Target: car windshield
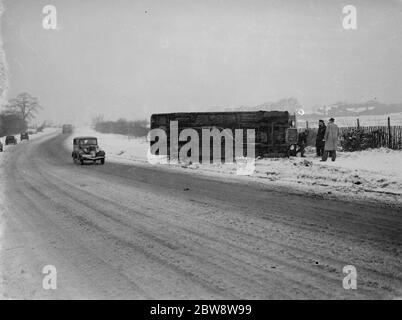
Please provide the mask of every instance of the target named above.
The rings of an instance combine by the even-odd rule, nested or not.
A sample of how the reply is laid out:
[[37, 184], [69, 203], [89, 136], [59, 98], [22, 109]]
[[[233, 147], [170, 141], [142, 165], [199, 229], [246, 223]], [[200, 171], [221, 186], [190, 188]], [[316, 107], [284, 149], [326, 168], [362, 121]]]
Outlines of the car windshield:
[[91, 138], [89, 139], [85, 139], [79, 140], [79, 144], [82, 146], [83, 145], [97, 145], [97, 139]]

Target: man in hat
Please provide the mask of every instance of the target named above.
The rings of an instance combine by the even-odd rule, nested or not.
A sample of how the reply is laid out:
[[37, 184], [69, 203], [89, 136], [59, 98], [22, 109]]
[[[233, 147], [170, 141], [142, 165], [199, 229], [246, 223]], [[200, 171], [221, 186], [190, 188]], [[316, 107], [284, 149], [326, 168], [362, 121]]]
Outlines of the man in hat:
[[319, 120], [319, 125], [316, 138], [316, 154], [321, 157], [323, 156], [325, 143], [324, 139], [326, 128], [324, 121], [325, 120]]
[[331, 118], [326, 129], [324, 137], [325, 143], [324, 149], [324, 153], [321, 161], [326, 161], [330, 153], [332, 161], [335, 161], [336, 157], [336, 151], [338, 138], [339, 130], [338, 126], [334, 123], [334, 118]]

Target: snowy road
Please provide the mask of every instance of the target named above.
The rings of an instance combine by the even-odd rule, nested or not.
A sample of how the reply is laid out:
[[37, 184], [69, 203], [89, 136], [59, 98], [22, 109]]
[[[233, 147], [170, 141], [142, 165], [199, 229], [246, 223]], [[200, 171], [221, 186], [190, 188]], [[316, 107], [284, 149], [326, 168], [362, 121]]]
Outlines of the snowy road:
[[[107, 299], [126, 298], [138, 299], [145, 298], [242, 298], [246, 299], [321, 298], [390, 298], [402, 296], [402, 216], [397, 210], [384, 207], [301, 196], [288, 190], [255, 183], [244, 183], [237, 181], [222, 181], [217, 177], [204, 177], [147, 166], [132, 166], [120, 164], [90, 165], [85, 166], [73, 165], [69, 152], [62, 148], [64, 136], [52, 134], [7, 149], [4, 157], [2, 182], [4, 190], [0, 221], [2, 226], [0, 270], [1, 274], [0, 293], [2, 298], [103, 298]], [[58, 290], [43, 290], [42, 285], [42, 267], [53, 264], [57, 269]], [[344, 290], [342, 267], [353, 264], [357, 270], [357, 290]]]

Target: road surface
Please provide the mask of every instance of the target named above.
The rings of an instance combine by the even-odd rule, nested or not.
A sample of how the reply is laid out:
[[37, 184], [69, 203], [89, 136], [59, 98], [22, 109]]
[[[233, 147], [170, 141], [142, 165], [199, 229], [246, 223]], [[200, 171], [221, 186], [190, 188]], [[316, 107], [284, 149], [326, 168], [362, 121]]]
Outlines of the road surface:
[[[266, 185], [223, 180], [218, 177], [204, 177], [157, 167], [114, 164], [80, 166], [73, 164], [70, 152], [62, 147], [65, 136], [54, 134], [7, 148], [2, 166], [3, 203], [1, 207], [0, 292], [3, 299], [151, 299], [155, 298], [172, 299], [226, 298], [231, 299], [342, 299], [393, 298], [402, 296], [402, 215], [399, 211], [380, 204], [376, 206], [365, 204], [322, 199], [293, 193], [289, 190], [273, 188]], [[47, 265], [55, 266], [57, 273], [57, 290], [46, 290], [42, 287], [43, 269]], [[345, 265], [353, 265], [357, 271], [357, 289], [344, 290], [342, 283], [345, 276], [342, 271]]]

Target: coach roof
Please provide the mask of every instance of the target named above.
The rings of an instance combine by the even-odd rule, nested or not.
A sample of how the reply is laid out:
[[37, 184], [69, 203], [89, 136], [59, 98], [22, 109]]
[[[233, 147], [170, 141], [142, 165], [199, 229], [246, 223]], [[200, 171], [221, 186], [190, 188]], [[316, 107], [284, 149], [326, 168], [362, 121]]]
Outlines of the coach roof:
[[91, 139], [97, 139], [96, 137], [90, 136], [78, 136], [80, 137], [75, 137], [74, 140], [78, 140]]

